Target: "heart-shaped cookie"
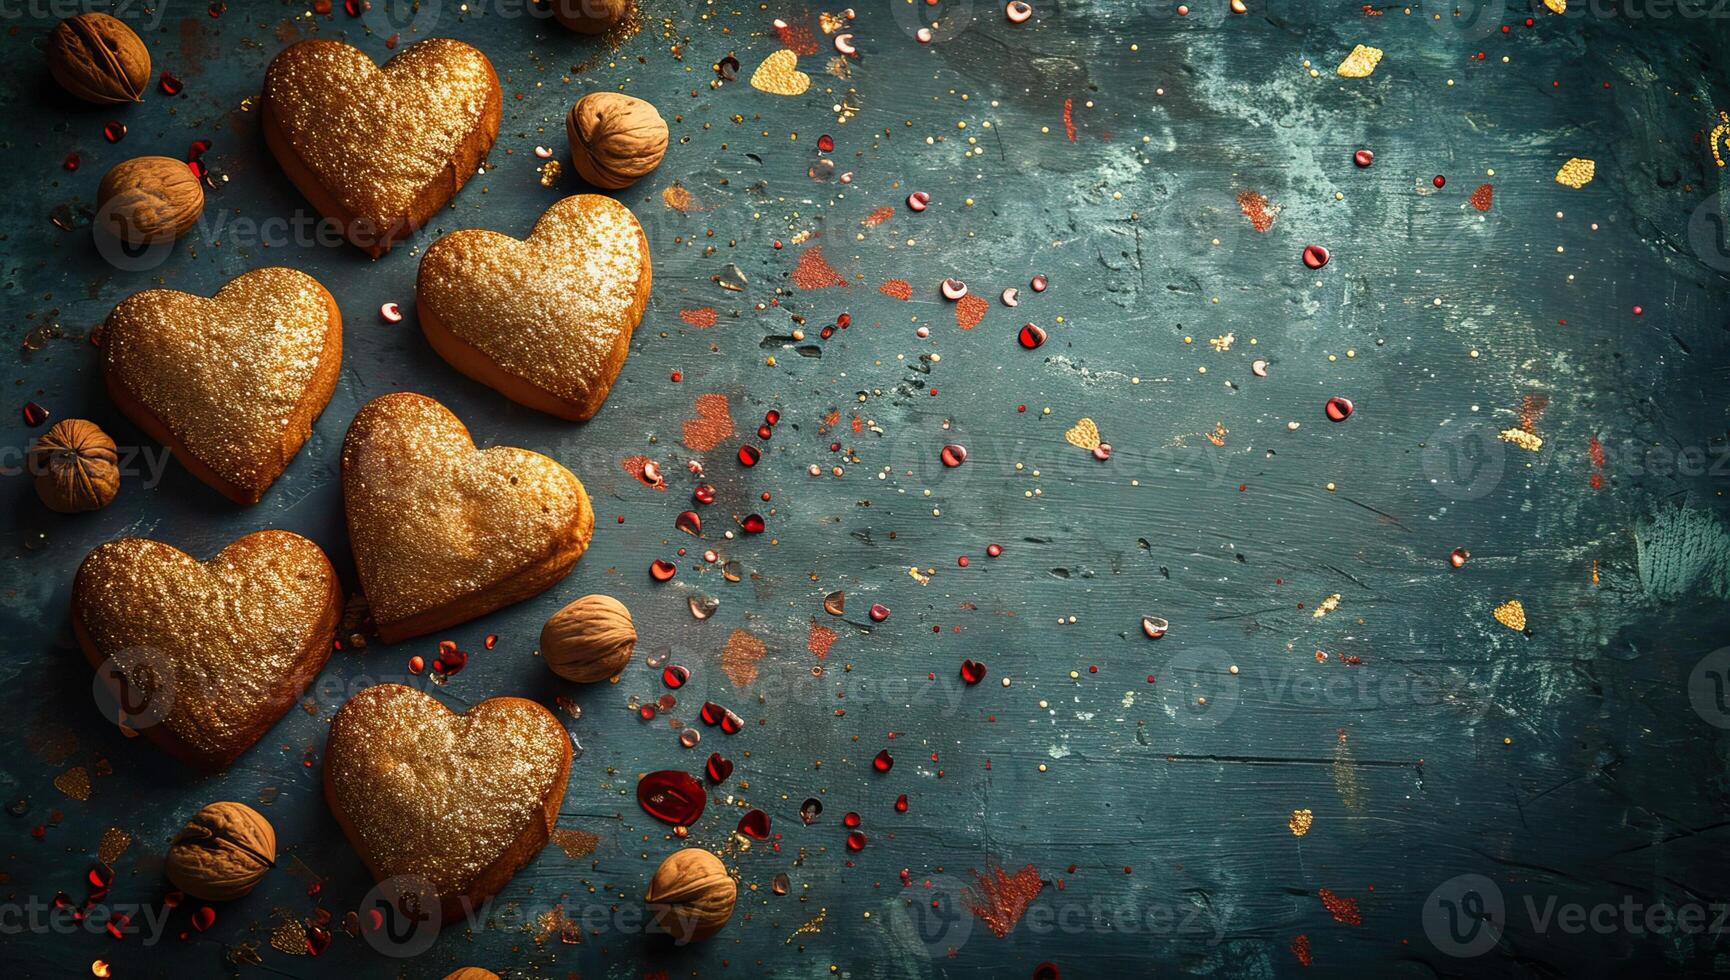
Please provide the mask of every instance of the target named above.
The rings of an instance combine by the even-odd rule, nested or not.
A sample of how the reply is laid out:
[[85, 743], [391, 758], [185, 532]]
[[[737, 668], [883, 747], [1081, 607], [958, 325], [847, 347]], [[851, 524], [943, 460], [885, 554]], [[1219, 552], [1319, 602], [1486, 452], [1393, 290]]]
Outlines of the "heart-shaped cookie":
[[152, 438], [164, 442], [192, 473], [238, 503], [256, 503], [297, 453], [334, 390], [340, 370], [342, 343], [341, 316], [335, 300], [316, 279], [292, 269], [276, 267], [253, 270], [232, 280], [211, 298], [165, 289], [150, 289], [125, 298], [110, 314], [104, 328], [104, 372], [107, 389], [119, 408]]
[[388, 643], [449, 627], [540, 593], [564, 577], [587, 548], [595, 517], [583, 486], [562, 464], [539, 454], [507, 446], [478, 451], [462, 422], [439, 402], [419, 394], [399, 392], [373, 399], [355, 416], [344, 443], [341, 468], [346, 512], [356, 566], [381, 637]]
[[458, 715], [430, 696], [403, 685], [381, 684], [363, 690], [343, 705], [332, 721], [324, 768], [325, 795], [330, 809], [364, 862], [380, 882], [404, 875], [422, 879], [439, 898], [444, 922], [453, 921], [478, 908], [481, 901], [499, 891], [544, 845], [555, 827], [573, 756], [570, 736], [546, 707], [522, 698], [495, 696]]
[[417, 284], [417, 315], [431, 345], [459, 371], [520, 403], [568, 419], [585, 420], [597, 412], [625, 361], [633, 330], [641, 318], [651, 290], [651, 267], [647, 239], [631, 210], [613, 199], [602, 195], [578, 195], [562, 199], [541, 215], [526, 241], [488, 230], [464, 229], [442, 237], [428, 249], [421, 262]]
[[754, 88], [767, 93], [786, 96], [797, 96], [808, 90], [811, 82], [810, 75], [797, 69], [797, 54], [792, 50], [784, 48], [773, 52], [755, 69], [749, 81]]
[[123, 538], [98, 546], [80, 565], [72, 592], [73, 631], [83, 652], [126, 717], [118, 719], [187, 764], [203, 770], [220, 770], [234, 761], [286, 713], [328, 659], [343, 603], [337, 577], [323, 551], [313, 542], [284, 530], [263, 530], [237, 539], [205, 563], [167, 544], [143, 538]]
[[380, 68], [362, 51], [338, 41], [316, 38], [295, 43], [275, 56], [266, 73], [261, 123], [267, 144], [294, 184], [323, 216], [341, 223], [345, 237], [376, 258], [446, 205], [477, 169], [498, 136], [502, 94], [490, 61], [478, 49], [449, 38], [430, 38], [410, 45]]

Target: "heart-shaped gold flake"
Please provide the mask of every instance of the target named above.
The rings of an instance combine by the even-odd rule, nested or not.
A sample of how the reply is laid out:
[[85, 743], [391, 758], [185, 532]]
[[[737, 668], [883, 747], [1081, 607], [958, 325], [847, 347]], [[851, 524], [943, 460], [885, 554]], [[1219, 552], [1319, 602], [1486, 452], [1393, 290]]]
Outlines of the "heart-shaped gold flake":
[[127, 296], [109, 315], [104, 330], [104, 373], [109, 393], [123, 412], [151, 437], [166, 444], [192, 473], [238, 503], [256, 503], [310, 435], [312, 423], [327, 404], [339, 376], [342, 347], [341, 318], [336, 302], [317, 280], [296, 270], [274, 267], [254, 270], [230, 281], [211, 298], [165, 289], [153, 289]]
[[417, 314], [429, 342], [457, 370], [523, 404], [567, 419], [589, 419], [600, 407], [625, 361], [633, 331], [651, 294], [651, 267], [647, 240], [635, 216], [623, 204], [602, 195], [576, 195], [557, 202], [542, 215], [525, 241], [489, 230], [467, 229], [447, 234], [430, 247], [421, 261], [417, 285]]
[[332, 721], [324, 768], [325, 795], [332, 813], [371, 872], [381, 883], [403, 875], [425, 883], [439, 900], [446, 923], [475, 910], [540, 850], [555, 827], [573, 756], [570, 737], [556, 718], [538, 703], [515, 697], [492, 697], [457, 715], [431, 696], [401, 685], [381, 684], [363, 690], [343, 705]]
[[497, 138], [501, 112], [500, 86], [490, 62], [478, 49], [449, 38], [429, 38], [407, 47], [380, 68], [363, 51], [338, 41], [317, 38], [298, 42], [279, 53], [267, 68], [261, 121], [268, 146], [295, 185], [326, 218], [340, 222], [345, 238], [377, 257], [444, 207], [477, 169]]
[[288, 711], [328, 658], [343, 605], [337, 577], [323, 551], [315, 543], [287, 531], [264, 530], [237, 539], [205, 563], [169, 545], [145, 538], [124, 538], [98, 546], [79, 567], [72, 594], [73, 629], [80, 646], [125, 717], [114, 719], [140, 732], [175, 757], [201, 770], [220, 770], [234, 761]]
[[801, 95], [810, 88], [811, 79], [808, 74], [797, 69], [797, 54], [790, 49], [782, 48], [769, 55], [754, 71], [750, 80], [752, 87], [770, 94], [789, 96]]
[[1095, 422], [1090, 418], [1083, 418], [1065, 432], [1065, 438], [1070, 444], [1080, 448], [1091, 450], [1097, 448], [1101, 443], [1101, 437]]
[[589, 545], [595, 519], [583, 485], [562, 464], [539, 454], [507, 446], [478, 451], [463, 423], [439, 402], [418, 394], [399, 392], [378, 397], [363, 407], [352, 422], [343, 446], [341, 466], [345, 506], [355, 563], [380, 636], [388, 643], [442, 629], [538, 594], [564, 577]]

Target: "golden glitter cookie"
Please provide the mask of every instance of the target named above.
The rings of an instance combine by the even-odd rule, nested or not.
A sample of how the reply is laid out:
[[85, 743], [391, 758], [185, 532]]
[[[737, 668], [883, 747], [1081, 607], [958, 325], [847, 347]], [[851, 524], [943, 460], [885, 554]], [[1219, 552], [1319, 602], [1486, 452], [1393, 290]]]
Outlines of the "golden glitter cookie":
[[121, 410], [152, 438], [164, 443], [193, 474], [238, 503], [255, 504], [298, 452], [333, 392], [339, 374], [342, 348], [341, 314], [334, 299], [316, 279], [295, 270], [275, 267], [254, 270], [232, 280], [211, 298], [165, 289], [153, 289], [127, 296], [108, 316], [104, 330], [104, 373], [108, 392]]
[[382, 640], [391, 642], [447, 628], [540, 593], [564, 577], [586, 549], [595, 525], [592, 508], [581, 482], [556, 460], [511, 446], [478, 450], [462, 422], [439, 402], [419, 394], [399, 392], [373, 399], [356, 414], [345, 439], [341, 467], [345, 507], [356, 567]]
[[544, 846], [555, 826], [568, 779], [573, 746], [566, 730], [544, 706], [516, 697], [492, 697], [457, 715], [434, 698], [403, 685], [381, 684], [363, 690], [343, 705], [332, 721], [324, 768], [325, 797], [334, 816], [373, 875], [381, 882], [397, 876], [418, 876], [439, 896], [443, 923], [459, 920], [497, 892]]
[[417, 313], [424, 333], [437, 352], [461, 372], [520, 403], [563, 418], [585, 421], [598, 411], [625, 360], [632, 334], [649, 299], [652, 273], [647, 240], [633, 212], [612, 198], [599, 195], [576, 195], [557, 202], [542, 215], [525, 241], [489, 230], [465, 229], [444, 236], [429, 248], [421, 261], [417, 284]]
[[72, 592], [73, 632], [88, 661], [96, 668], [127, 717], [121, 720], [182, 762], [208, 772], [228, 767], [290, 709], [327, 660], [343, 605], [337, 576], [322, 550], [314, 542], [284, 530], [263, 530], [237, 539], [204, 563], [167, 544], [143, 538], [123, 538], [98, 546], [79, 566]]
[[267, 144], [293, 183], [323, 216], [341, 223], [345, 237], [376, 258], [444, 207], [478, 168], [498, 136], [502, 97], [496, 73], [485, 55], [469, 45], [447, 38], [429, 38], [407, 47], [380, 68], [364, 52], [338, 41], [314, 38], [294, 44], [275, 56], [266, 73], [261, 121]]

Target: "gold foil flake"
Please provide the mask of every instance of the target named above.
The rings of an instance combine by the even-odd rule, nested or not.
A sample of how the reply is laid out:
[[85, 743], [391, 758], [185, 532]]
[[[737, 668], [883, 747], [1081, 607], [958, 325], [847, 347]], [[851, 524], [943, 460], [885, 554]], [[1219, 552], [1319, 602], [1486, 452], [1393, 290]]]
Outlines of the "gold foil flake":
[[1591, 182], [1595, 176], [1595, 161], [1576, 157], [1570, 159], [1562, 165], [1555, 175], [1555, 182], [1578, 189]]
[[797, 927], [787, 938], [784, 944], [791, 945], [795, 937], [805, 934], [815, 934], [821, 932], [827, 913], [827, 907], [821, 909], [813, 918]]
[[1082, 418], [1072, 427], [1065, 432], [1066, 441], [1079, 448], [1090, 450], [1097, 448], [1101, 443], [1101, 437], [1098, 429], [1092, 418]]
[[1314, 819], [1312, 809], [1292, 809], [1288, 822], [1289, 828], [1294, 837], [1303, 837], [1309, 832]]
[[1565, 14], [1567, 9], [1567, 0], [1543, 0], [1545, 7], [1553, 13], [1558, 15]]
[[1234, 332], [1229, 332], [1225, 335], [1212, 338], [1209, 342], [1210, 346], [1217, 352], [1226, 352], [1230, 350], [1234, 344], [1236, 339]]
[[584, 831], [564, 828], [555, 828], [551, 833], [551, 841], [570, 859], [577, 859], [591, 854], [599, 845], [601, 838], [596, 834]]
[[549, 159], [539, 168], [541, 185], [545, 187], [553, 187], [562, 173], [562, 165], [558, 159]]
[[1358, 43], [1338, 66], [1336, 72], [1340, 77], [1355, 78], [1369, 77], [1376, 69], [1385, 52], [1380, 49]]
[[1511, 630], [1524, 631], [1526, 627], [1526, 617], [1522, 602], [1516, 598], [1496, 607], [1493, 611], [1493, 616], [1497, 621]]
[[88, 771], [83, 767], [75, 767], [56, 776], [53, 782], [56, 788], [69, 797], [81, 801], [87, 801], [91, 794], [91, 781]]
[[1211, 443], [1218, 447], [1224, 447], [1226, 444], [1224, 437], [1230, 432], [1221, 422], [1216, 422], [1214, 431], [1210, 433], [1203, 433], [1204, 437]]
[[758, 66], [751, 76], [750, 83], [756, 89], [771, 94], [786, 96], [799, 96], [809, 89], [811, 80], [809, 75], [797, 69], [797, 55], [789, 49], [783, 48], [772, 53]]
[[1341, 600], [1341, 594], [1331, 594], [1322, 601], [1312, 613], [1312, 618], [1319, 619], [1338, 608]]
[[702, 210], [693, 194], [679, 182], [677, 180], [662, 191], [661, 196], [666, 207], [681, 213], [688, 213]]
[[105, 865], [113, 865], [118, 858], [129, 848], [133, 840], [132, 836], [124, 830], [118, 827], [109, 827], [103, 834], [100, 840], [98, 854], [98, 861]]
[[306, 931], [301, 921], [284, 910], [278, 909], [277, 914], [283, 918], [272, 930], [270, 944], [276, 950], [287, 955], [300, 956], [309, 954]]
[[909, 576], [922, 585], [928, 585], [931, 580], [933, 572], [929, 571], [923, 572], [917, 567], [909, 567], [908, 572]]
[[832, 34], [842, 29], [847, 23], [846, 19], [840, 15], [825, 11], [819, 13], [819, 26], [824, 35]]
[[1721, 168], [1726, 166], [1726, 160], [1720, 149], [1720, 144], [1730, 145], [1730, 111], [1719, 110], [1718, 114], [1719, 122], [1711, 131], [1709, 139], [1709, 146], [1716, 165]]
[[1523, 449], [1534, 452], [1538, 451], [1543, 446], [1543, 439], [1535, 434], [1519, 428], [1512, 428], [1500, 431], [1499, 438], [1503, 441], [1515, 445]]

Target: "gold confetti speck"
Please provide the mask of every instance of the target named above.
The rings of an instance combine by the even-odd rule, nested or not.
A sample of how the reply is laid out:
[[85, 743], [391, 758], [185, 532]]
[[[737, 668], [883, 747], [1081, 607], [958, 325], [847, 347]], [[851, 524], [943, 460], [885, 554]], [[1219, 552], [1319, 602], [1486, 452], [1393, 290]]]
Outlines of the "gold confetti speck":
[[800, 935], [820, 933], [827, 914], [827, 908], [821, 908], [813, 918], [797, 927], [788, 937], [784, 943], [791, 946], [794, 938]]
[[1498, 436], [1502, 441], [1510, 443], [1526, 450], [1536, 452], [1543, 446], [1543, 439], [1535, 434], [1522, 429], [1514, 428], [1501, 431]]
[[1292, 809], [1288, 823], [1291, 833], [1296, 837], [1302, 837], [1307, 834], [1310, 829], [1314, 819], [1312, 809]]
[[1591, 160], [1575, 157], [1564, 163], [1555, 175], [1556, 182], [1578, 189], [1591, 182], [1595, 176], [1595, 162]]
[[540, 184], [545, 187], [553, 187], [562, 172], [562, 166], [559, 160], [549, 159], [540, 169]]
[[118, 827], [110, 827], [103, 834], [100, 841], [98, 853], [99, 862], [106, 865], [112, 865], [129, 847], [133, 839], [129, 833]]
[[58, 775], [53, 782], [56, 788], [69, 797], [81, 801], [87, 801], [91, 794], [91, 781], [88, 771], [83, 767], [75, 767]]
[[1070, 444], [1083, 449], [1092, 450], [1098, 447], [1102, 440], [1098, 429], [1092, 418], [1082, 418], [1072, 427], [1065, 432], [1065, 438]]
[[1312, 618], [1319, 619], [1338, 608], [1341, 600], [1341, 594], [1331, 594], [1320, 603], [1312, 613]]
[[1385, 52], [1380, 49], [1358, 43], [1339, 65], [1335, 72], [1341, 77], [1354, 78], [1369, 77], [1376, 69]]
[[283, 919], [273, 928], [270, 942], [272, 947], [278, 951], [287, 955], [300, 956], [309, 954], [305, 928], [300, 919], [285, 915]]
[[1523, 631], [1526, 627], [1526, 617], [1522, 602], [1516, 599], [1504, 603], [1493, 610], [1493, 615], [1496, 620], [1508, 628], [1517, 631]]
[[596, 834], [584, 831], [564, 828], [555, 828], [550, 834], [552, 842], [561, 849], [567, 858], [576, 859], [586, 856], [593, 852], [602, 839]]

